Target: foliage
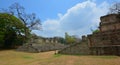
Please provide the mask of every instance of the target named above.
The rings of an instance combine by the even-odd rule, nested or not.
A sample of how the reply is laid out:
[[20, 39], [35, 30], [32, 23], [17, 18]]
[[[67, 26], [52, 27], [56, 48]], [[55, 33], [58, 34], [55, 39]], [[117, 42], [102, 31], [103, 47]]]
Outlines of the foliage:
[[101, 32], [99, 31], [101, 30], [97, 29], [92, 32], [95, 33]]
[[[36, 17], [35, 13], [29, 14], [28, 15], [25, 11], [25, 8], [18, 3], [15, 3], [13, 4], [7, 9], [2, 9], [1, 12], [9, 13], [10, 14], [15, 16], [21, 20], [26, 27], [25, 29], [24, 27], [25, 37], [26, 39], [30, 38], [30, 35], [29, 37], [30, 33], [29, 34], [30, 30], [41, 30], [41, 26], [40, 19]], [[28, 30], [28, 28], [29, 28], [29, 29]]]
[[68, 35], [67, 31], [65, 34], [65, 40], [67, 44], [71, 43], [70, 44], [75, 42], [76, 41], [75, 37]]
[[25, 33], [24, 28], [27, 28], [25, 26], [19, 19], [12, 15], [5, 13], [0, 13], [0, 44], [1, 42], [0, 46], [8, 47], [12, 47], [11, 46], [16, 44], [16, 42], [22, 42], [23, 41], [23, 37], [25, 36], [23, 36]]

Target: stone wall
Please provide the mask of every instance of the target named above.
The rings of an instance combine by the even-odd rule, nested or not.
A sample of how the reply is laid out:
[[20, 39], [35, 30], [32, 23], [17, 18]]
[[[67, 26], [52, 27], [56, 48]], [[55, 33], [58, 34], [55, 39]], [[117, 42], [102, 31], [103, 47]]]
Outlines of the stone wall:
[[17, 51], [31, 52], [42, 52], [54, 50], [58, 50], [62, 49], [66, 47], [65, 45], [60, 43], [59, 41], [58, 43], [58, 39], [54, 38], [38, 38], [34, 39], [30, 39], [32, 40], [28, 42], [29, 43], [24, 44], [17, 49]]
[[120, 14], [109, 14], [111, 15], [102, 16], [101, 19], [100, 25], [99, 29], [100, 27], [100, 32], [89, 35], [88, 34], [88, 39], [89, 43], [88, 44], [91, 51], [90, 53], [94, 55], [120, 55]]
[[99, 46], [112, 45], [120, 45], [120, 30], [115, 31], [104, 32], [100, 33], [102, 32], [90, 35], [88, 35], [90, 48], [92, 46]]
[[114, 30], [116, 31], [112, 30], [114, 31], [110, 31], [95, 33], [87, 36], [87, 38], [84, 36], [82, 36], [82, 41], [79, 43], [74, 44], [67, 47], [59, 51], [60, 54], [76, 54], [85, 55], [89, 54], [94, 55], [119, 55], [120, 57], [120, 30]]
[[80, 43], [77, 43], [69, 46], [59, 51], [58, 53], [63, 54], [69, 54], [82, 55], [88, 55], [90, 51], [89, 50], [87, 39], [84, 38]]
[[120, 15], [118, 14], [111, 14], [109, 15], [103, 16], [100, 18], [101, 22], [100, 23], [100, 28], [99, 26], [100, 30], [100, 31], [105, 32], [103, 31], [115, 30], [120, 29]]
[[89, 41], [90, 44], [88, 45], [94, 46], [98, 46], [113, 45], [120, 45], [120, 15], [118, 14], [108, 14], [110, 15], [103, 16], [100, 18], [101, 22], [100, 21], [100, 25], [99, 29], [100, 27], [100, 32], [95, 34], [88, 35]]
[[120, 56], [120, 45], [112, 45], [110, 46], [104, 46], [94, 47], [90, 47], [90, 54], [93, 55], [116, 55]]
[[91, 54], [96, 55], [120, 55], [120, 30], [116, 30], [115, 32], [114, 30], [112, 31], [100, 32], [95, 34], [89, 35], [88, 34], [88, 38], [89, 44], [88, 44], [91, 51]]

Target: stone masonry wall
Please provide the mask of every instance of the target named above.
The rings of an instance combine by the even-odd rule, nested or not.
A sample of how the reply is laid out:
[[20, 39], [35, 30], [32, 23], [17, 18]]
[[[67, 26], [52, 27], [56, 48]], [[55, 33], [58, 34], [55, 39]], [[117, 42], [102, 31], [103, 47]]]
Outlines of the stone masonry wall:
[[83, 40], [79, 43], [77, 43], [63, 49], [58, 52], [58, 53], [63, 54], [69, 54], [72, 55], [70, 54], [77, 55], [88, 55], [89, 53], [89, 49], [88, 45], [87, 40]]
[[88, 34], [88, 38], [89, 44], [88, 43], [90, 50], [90, 54], [95, 55], [120, 55], [120, 30], [114, 30], [116, 31], [112, 30], [114, 31], [108, 31], [100, 33], [102, 32], [100, 32], [95, 34], [89, 35]]
[[100, 31], [105, 32], [103, 31], [115, 30], [120, 29], [120, 15], [118, 14], [108, 14], [110, 15], [103, 16], [100, 18], [101, 22], [100, 23], [100, 28], [99, 26], [100, 30]]
[[88, 35], [89, 42], [89, 46], [92, 47], [99, 46], [103, 46], [107, 45], [105, 46], [112, 45], [120, 45], [120, 30], [116, 30], [118, 31], [112, 31], [99, 33], [94, 34], [90, 35]]
[[59, 41], [58, 43], [58, 40], [54, 38], [39, 38], [37, 39], [38, 38], [34, 39], [29, 42], [25, 44], [24, 44], [17, 49], [17, 51], [31, 52], [37, 52], [35, 53], [42, 52], [55, 50], [59, 50], [62, 49], [66, 47], [65, 45], [60, 43]]

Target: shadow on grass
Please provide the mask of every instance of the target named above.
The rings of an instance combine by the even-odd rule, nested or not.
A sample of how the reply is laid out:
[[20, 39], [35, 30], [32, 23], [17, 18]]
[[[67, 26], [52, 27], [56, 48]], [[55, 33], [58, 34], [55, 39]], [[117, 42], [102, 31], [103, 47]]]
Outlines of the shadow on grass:
[[0, 48], [0, 51], [12, 50], [16, 50], [16, 48]]
[[95, 58], [99, 58], [108, 59], [112, 59], [119, 58], [120, 56], [110, 55], [91, 55], [87, 54], [89, 55], [81, 54], [59, 54], [61, 55], [74, 56], [87, 56]]
[[58, 54], [71, 56], [90, 56], [92, 55], [86, 54], [64, 54], [58, 53]]
[[94, 58], [98, 58], [109, 59], [114, 59], [119, 58], [119, 56], [107, 55], [109, 56], [105, 55], [107, 56], [104, 55], [102, 56], [93, 56]]

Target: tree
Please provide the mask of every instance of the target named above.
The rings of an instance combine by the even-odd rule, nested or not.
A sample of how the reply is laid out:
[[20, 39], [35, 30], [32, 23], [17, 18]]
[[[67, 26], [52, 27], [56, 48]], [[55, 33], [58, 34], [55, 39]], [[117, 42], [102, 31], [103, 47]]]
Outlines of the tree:
[[109, 11], [109, 14], [120, 14], [120, 2], [114, 4], [110, 7]]
[[[29, 31], [32, 30], [40, 30], [41, 28], [41, 26], [40, 19], [36, 17], [35, 13], [29, 14], [28, 15], [25, 11], [25, 8], [17, 3], [12, 4], [8, 9], [2, 9], [1, 12], [9, 13], [10, 14], [18, 17], [23, 23], [26, 27], [27, 28], [24, 28], [25, 33], [25, 37], [26, 39], [29, 38], [29, 33], [30, 35]], [[28, 29], [29, 29], [29, 30], [28, 31]]]
[[67, 31], [65, 34], [65, 40], [67, 44], [75, 43], [76, 40], [75, 39], [73, 36], [68, 35]]
[[25, 33], [24, 28], [26, 28], [26, 26], [20, 21], [22, 20], [20, 20], [16, 17], [10, 14], [4, 13], [0, 13], [0, 44], [1, 42], [0, 46], [3, 47], [9, 48], [15, 45], [16, 45], [16, 41], [18, 45], [19, 43], [18, 42], [22, 43], [20, 42], [24, 41], [23, 38]]

